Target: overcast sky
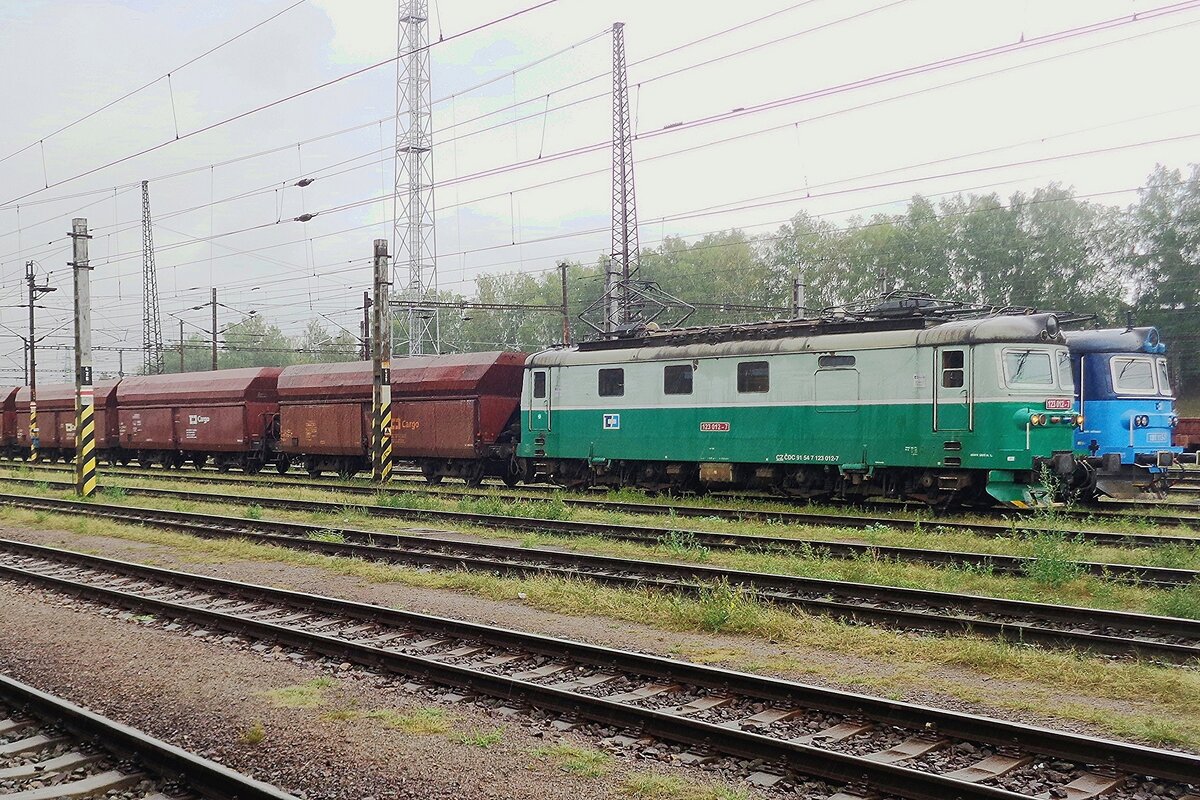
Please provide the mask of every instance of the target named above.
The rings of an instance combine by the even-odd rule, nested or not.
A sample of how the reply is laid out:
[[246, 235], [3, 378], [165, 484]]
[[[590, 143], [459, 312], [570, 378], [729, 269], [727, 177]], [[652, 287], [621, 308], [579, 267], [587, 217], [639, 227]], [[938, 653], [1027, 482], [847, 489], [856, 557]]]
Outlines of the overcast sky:
[[[439, 285], [470, 296], [478, 274], [551, 269], [560, 256], [589, 261], [608, 250], [611, 24], [626, 22], [641, 243], [651, 247], [667, 235], [694, 237], [735, 226], [766, 233], [801, 210], [841, 223], [851, 215], [900, 210], [913, 193], [1011, 192], [1057, 180], [1101, 201], [1126, 205], [1155, 163], [1186, 166], [1200, 138], [1200, 105], [1191, 89], [1200, 52], [1200, 2], [1114, 0], [840, 0], [713, 2], [564, 0], [459, 38], [450, 37], [535, 4], [535, 0], [441, 1], [431, 4], [432, 66]], [[392, 63], [193, 136], [194, 131], [392, 57], [396, 51], [396, 3], [381, 0], [276, 0], [0, 0], [0, 159], [0, 198], [0, 361], [0, 381], [21, 378], [23, 311], [24, 263], [33, 258], [60, 290], [44, 299], [38, 322], [43, 332], [70, 321], [69, 227], [73, 216], [86, 216], [92, 229], [94, 345], [141, 347], [141, 208], [140, 181], [149, 179], [162, 308], [204, 327], [209, 286], [221, 291], [223, 326], [254, 310], [293, 333], [321, 313], [356, 331], [362, 292], [369, 284], [372, 239], [391, 237], [396, 69]], [[174, 74], [62, 133], [54, 131], [170, 71]], [[189, 66], [182, 64], [285, 9], [285, 13]], [[116, 352], [97, 352], [97, 370], [116, 372]], [[42, 355], [44, 370], [62, 369], [66, 351]], [[163, 143], [154, 151], [77, 178], [81, 174]], [[178, 337], [177, 322], [163, 314], [167, 344]], [[70, 342], [69, 324], [45, 343]], [[141, 354], [129, 352], [125, 368], [135, 370]], [[304, 212], [318, 214], [307, 224], [291, 221]], [[1103, 28], [1063, 33], [1105, 21]]]

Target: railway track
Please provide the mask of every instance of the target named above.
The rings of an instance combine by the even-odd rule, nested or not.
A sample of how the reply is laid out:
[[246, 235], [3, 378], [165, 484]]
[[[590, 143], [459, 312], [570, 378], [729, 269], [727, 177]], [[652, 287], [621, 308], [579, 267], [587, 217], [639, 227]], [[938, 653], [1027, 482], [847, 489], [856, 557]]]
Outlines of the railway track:
[[[752, 520], [797, 525], [813, 525], [860, 529], [871, 529], [884, 526], [899, 530], [923, 530], [938, 529], [996, 537], [1010, 537], [1018, 533], [1051, 535], [1105, 546], [1128, 547], [1155, 547], [1165, 545], [1200, 547], [1200, 536], [1138, 533], [1087, 528], [1070, 529], [1033, 527], [1009, 521], [1004, 523], [975, 523], [942, 518], [923, 519], [855, 514], [742, 509], [670, 503], [647, 503], [547, 495], [566, 506], [597, 511], [682, 518], [712, 518], [735, 521]], [[402, 497], [408, 490], [357, 485], [265, 479], [241, 480], [237, 478], [212, 475], [189, 475], [185, 480], [207, 485], [276, 488], [306, 488], [335, 491], [359, 497]], [[514, 502], [536, 500], [528, 496], [514, 493], [419, 488], [415, 489], [447, 500], [493, 498]], [[1200, 517], [1142, 514], [1137, 519], [1165, 526], [1200, 528]], [[0, 481], [65, 487], [67, 482], [0, 474]], [[398, 515], [390, 512], [453, 513], [354, 503], [382, 515]], [[182, 479], [176, 474], [149, 471], [130, 476], [178, 483]], [[131, 494], [147, 494], [160, 490], [116, 484], [111, 484]], [[287, 500], [262, 496], [230, 495], [261, 504]], [[210, 500], [221, 500], [224, 496], [203, 495]], [[320, 505], [322, 501], [303, 501], [311, 505]], [[1119, 518], [1125, 515], [1113, 513], [1107, 516]], [[346, 505], [331, 502], [324, 505]]]
[[[307, 513], [342, 514], [349, 508], [374, 516], [414, 521], [574, 536], [592, 536], [651, 545], [676, 544], [689, 548], [740, 549], [808, 557], [867, 558], [986, 570], [997, 574], [1026, 575], [1037, 562], [1037, 558], [996, 554], [883, 545], [832, 540], [809, 539], [676, 528], [525, 517], [457, 511], [419, 509], [310, 500], [300, 500], [254, 495], [215, 494], [182, 490], [130, 487], [122, 489], [130, 496], [165, 498], [190, 502], [214, 502]], [[1066, 563], [1073, 570], [1108, 580], [1161, 588], [1189, 585], [1200, 578], [1199, 570], [1104, 562], [1076, 561]], [[63, 504], [59, 508], [70, 509], [72, 501], [0, 493], [0, 503], [30, 507], [37, 500]], [[89, 502], [75, 505], [82, 509], [129, 508]], [[74, 486], [66, 482], [34, 481], [62, 489]], [[138, 514], [151, 514], [155, 509], [137, 508]], [[379, 532], [360, 531], [355, 534], [381, 536]], [[236, 518], [211, 517], [215, 520]]]
[[[721, 584], [751, 591], [756, 598], [784, 607], [847, 621], [909, 630], [976, 635], [1032, 645], [1090, 651], [1111, 656], [1133, 656], [1178, 663], [1200, 663], [1200, 621], [905, 588], [666, 562], [637, 560], [414, 535], [345, 530], [333, 535], [323, 526], [270, 520], [248, 520], [190, 513], [54, 500], [48, 503], [19, 502], [24, 507], [92, 515], [119, 521], [148, 524], [206, 538], [241, 538], [258, 543], [329, 555], [447, 570], [466, 570], [513, 576], [537, 576], [587, 580], [628, 589], [649, 589], [702, 597]], [[0, 497], [0, 502], [18, 502], [11, 498]]]
[[99, 797], [127, 800], [295, 800], [291, 795], [50, 695], [5, 676], [0, 676], [0, 797], [9, 800], [56, 800]]
[[1198, 756], [1057, 731], [505, 629], [168, 570], [18, 542], [0, 541], [0, 576], [172, 621], [258, 639], [451, 688], [465, 696], [498, 698], [510, 707], [531, 705], [563, 716], [568, 721], [596, 722], [690, 748], [682, 760], [700, 761], [714, 754], [762, 760], [761, 784], [790, 770], [831, 783], [828, 797], [852, 800], [883, 795], [917, 800], [996, 800], [1059, 796], [1082, 800], [1111, 792], [1118, 798], [1163, 796], [1197, 800]]

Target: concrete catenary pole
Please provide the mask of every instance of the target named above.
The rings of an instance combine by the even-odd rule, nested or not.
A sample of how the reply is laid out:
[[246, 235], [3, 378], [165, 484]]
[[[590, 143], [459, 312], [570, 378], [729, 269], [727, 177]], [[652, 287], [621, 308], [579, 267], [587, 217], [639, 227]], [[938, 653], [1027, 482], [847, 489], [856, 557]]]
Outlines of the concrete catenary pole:
[[217, 290], [214, 286], [211, 291], [211, 309], [212, 307], [211, 322], [212, 326], [211, 331], [211, 369], [214, 371], [218, 369], [218, 349], [217, 338], [218, 334], [217, 325]]
[[570, 345], [571, 340], [569, 310], [568, 305], [568, 294], [567, 273], [568, 263], [562, 260], [558, 265], [560, 273], [561, 295], [561, 309], [562, 341], [564, 346]]
[[88, 261], [88, 246], [87, 219], [75, 218], [72, 223], [74, 288], [76, 416], [76, 444], [75, 469], [77, 494], [84, 497], [94, 494], [97, 483], [97, 458], [95, 442], [93, 372], [90, 321], [90, 267]]
[[179, 372], [182, 373], [185, 371], [184, 344], [184, 338], [185, 334], [184, 329], [184, 322], [179, 319], [179, 327], [180, 331], [179, 338]]
[[373, 320], [371, 349], [373, 366], [373, 398], [372, 465], [373, 479], [385, 483], [390, 481], [392, 473], [392, 434], [390, 377], [390, 331], [384, 330], [390, 318], [388, 312], [388, 242], [384, 239], [375, 239], [374, 244], [374, 265], [372, 314]]

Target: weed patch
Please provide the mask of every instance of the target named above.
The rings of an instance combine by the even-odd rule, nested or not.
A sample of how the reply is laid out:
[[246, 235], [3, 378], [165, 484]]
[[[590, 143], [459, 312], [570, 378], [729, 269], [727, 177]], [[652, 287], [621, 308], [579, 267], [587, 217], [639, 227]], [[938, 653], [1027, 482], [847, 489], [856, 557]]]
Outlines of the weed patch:
[[555, 745], [541, 748], [534, 751], [534, 755], [545, 760], [552, 762], [565, 772], [582, 777], [591, 778], [603, 776], [611, 770], [614, 758], [602, 751], [566, 743], [560, 743]]
[[478, 729], [473, 729], [469, 732], [453, 734], [450, 738], [454, 742], [483, 749], [488, 749], [500, 742], [503, 737], [503, 728], [498, 727], [489, 731], [482, 731]]
[[335, 683], [331, 678], [318, 678], [304, 684], [294, 685], [267, 691], [263, 693], [275, 706], [287, 708], [316, 708], [323, 704], [326, 689]]
[[265, 729], [261, 721], [256, 721], [240, 735], [239, 740], [243, 745], [256, 746], [264, 741], [266, 737]]

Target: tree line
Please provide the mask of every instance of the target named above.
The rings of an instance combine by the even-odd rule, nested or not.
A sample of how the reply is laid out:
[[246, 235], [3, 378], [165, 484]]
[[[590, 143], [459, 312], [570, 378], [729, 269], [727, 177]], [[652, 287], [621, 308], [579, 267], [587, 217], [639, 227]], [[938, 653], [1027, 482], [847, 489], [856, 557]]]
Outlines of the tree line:
[[[674, 236], [640, 253], [641, 275], [672, 295], [700, 305], [686, 324], [734, 323], [789, 316], [794, 278], [806, 286], [805, 306], [811, 311], [876, 297], [881, 288], [927, 292], [936, 297], [981, 304], [1030, 307], [1095, 315], [1101, 325], [1158, 325], [1168, 343], [1178, 381], [1195, 393], [1200, 390], [1200, 273], [1200, 164], [1181, 170], [1159, 166], [1151, 173], [1133, 204], [1120, 208], [1056, 184], [1010, 195], [962, 193], [936, 201], [916, 194], [903, 212], [851, 217], [838, 224], [801, 213], [773, 232], [753, 235], [734, 228], [689, 241]], [[561, 341], [561, 316], [553, 310], [482, 310], [466, 306], [440, 310], [442, 351], [532, 350]], [[347, 332], [330, 333], [315, 319], [299, 337], [290, 337], [258, 316], [230, 329], [221, 352], [221, 368], [357, 359], [359, 342]], [[479, 279], [475, 298], [442, 292], [441, 302], [559, 307], [562, 289], [557, 268], [537, 272], [488, 275]], [[592, 330], [577, 318], [602, 292], [605, 261], [603, 256], [592, 263], [570, 263], [567, 268], [568, 298], [573, 339], [589, 336]], [[185, 369], [207, 369], [209, 355], [201, 338], [185, 343]], [[404, 355], [403, 311], [395, 313], [397, 355]]]

